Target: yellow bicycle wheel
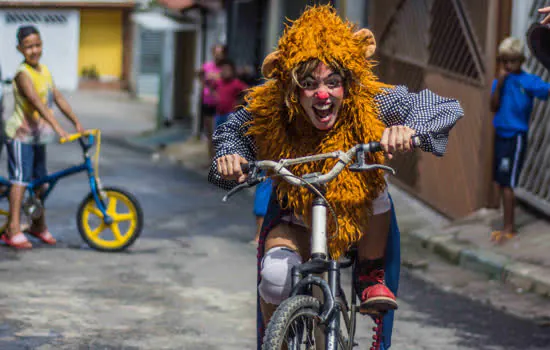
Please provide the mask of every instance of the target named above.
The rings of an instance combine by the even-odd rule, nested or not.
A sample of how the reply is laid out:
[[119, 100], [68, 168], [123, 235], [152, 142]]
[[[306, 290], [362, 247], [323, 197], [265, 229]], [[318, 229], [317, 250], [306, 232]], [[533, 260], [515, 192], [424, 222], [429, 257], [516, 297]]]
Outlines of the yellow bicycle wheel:
[[77, 215], [77, 219], [79, 231], [82, 237], [90, 247], [102, 251], [120, 251], [125, 249], [132, 245], [141, 233], [143, 224], [143, 217], [142, 210], [137, 200], [133, 195], [122, 189], [111, 187], [107, 187], [102, 192], [102, 199], [107, 209], [107, 213], [114, 221], [110, 224], [106, 224], [103, 219], [103, 215], [97, 206], [92, 193], [87, 196], [80, 205]]

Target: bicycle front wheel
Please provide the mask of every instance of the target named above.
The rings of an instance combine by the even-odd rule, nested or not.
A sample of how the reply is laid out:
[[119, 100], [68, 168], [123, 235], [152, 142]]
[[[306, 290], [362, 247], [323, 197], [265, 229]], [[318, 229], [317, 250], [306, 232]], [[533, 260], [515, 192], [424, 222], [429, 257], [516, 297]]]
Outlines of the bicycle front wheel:
[[107, 208], [107, 213], [114, 221], [110, 224], [104, 223], [102, 213], [97, 207], [92, 193], [89, 194], [82, 202], [77, 213], [77, 220], [79, 232], [88, 245], [96, 250], [113, 252], [124, 250], [134, 243], [141, 233], [143, 224], [143, 217], [142, 210], [137, 199], [133, 195], [126, 191], [119, 188], [111, 187], [106, 187], [102, 192], [102, 198]]
[[[303, 295], [299, 295], [287, 299], [281, 303], [273, 315], [266, 330], [262, 350], [319, 350], [321, 345], [317, 343], [320, 336], [324, 338], [326, 327], [320, 323], [321, 304], [319, 300], [311, 296]], [[345, 349], [347, 343], [341, 332], [338, 332], [338, 341], [340, 348]]]

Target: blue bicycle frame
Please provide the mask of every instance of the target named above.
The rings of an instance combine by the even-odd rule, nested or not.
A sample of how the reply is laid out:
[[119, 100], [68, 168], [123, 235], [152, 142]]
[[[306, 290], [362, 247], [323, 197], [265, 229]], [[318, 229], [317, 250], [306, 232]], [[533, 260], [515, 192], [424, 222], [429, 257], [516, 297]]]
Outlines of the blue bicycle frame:
[[[103, 215], [103, 219], [106, 224], [112, 223], [112, 218], [107, 214], [105, 204], [100, 197], [93, 165], [89, 154], [89, 150], [93, 145], [95, 141], [95, 135], [87, 135], [78, 140], [82, 148], [84, 156], [84, 160], [81, 164], [73, 166], [63, 170], [55, 172], [44, 177], [32, 180], [26, 187], [30, 197], [35, 196], [35, 190], [48, 183], [48, 187], [45, 193], [41, 195], [40, 199], [44, 202], [59, 180], [74, 174], [86, 171], [88, 175], [91, 192], [98, 208]], [[0, 193], [0, 198], [7, 197], [9, 194], [9, 190], [11, 183], [5, 178], [0, 176], [0, 184], [8, 188], [2, 193]], [[86, 142], [83, 138], [87, 138]]]

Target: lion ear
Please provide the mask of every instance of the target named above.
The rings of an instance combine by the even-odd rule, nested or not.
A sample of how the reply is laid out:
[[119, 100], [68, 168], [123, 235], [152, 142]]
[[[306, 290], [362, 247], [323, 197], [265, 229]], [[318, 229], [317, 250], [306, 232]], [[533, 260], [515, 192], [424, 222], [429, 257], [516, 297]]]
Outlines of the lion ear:
[[276, 66], [279, 59], [279, 52], [278, 50], [271, 53], [264, 59], [261, 70], [264, 77], [267, 78], [271, 78], [271, 75]]
[[367, 58], [371, 57], [374, 53], [376, 49], [376, 42], [373, 34], [369, 29], [363, 28], [362, 28], [353, 34], [355, 38], [362, 42], [365, 42], [367, 45], [365, 52], [365, 58]]

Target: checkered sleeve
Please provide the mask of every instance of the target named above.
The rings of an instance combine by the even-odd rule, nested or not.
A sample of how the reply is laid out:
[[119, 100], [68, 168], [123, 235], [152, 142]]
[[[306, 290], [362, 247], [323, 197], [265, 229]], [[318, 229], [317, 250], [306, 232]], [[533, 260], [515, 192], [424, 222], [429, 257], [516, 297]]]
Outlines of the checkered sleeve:
[[250, 135], [245, 135], [248, 129], [247, 122], [251, 121], [252, 117], [250, 113], [243, 108], [231, 114], [227, 122], [219, 126], [215, 131], [213, 135], [213, 143], [216, 153], [209, 172], [208, 180], [215, 185], [227, 190], [231, 189], [237, 185], [236, 181], [223, 180], [217, 170], [216, 159], [225, 155], [234, 154], [238, 154], [249, 161], [255, 160], [256, 154], [256, 147], [253, 139]]
[[387, 126], [402, 125], [412, 128], [422, 140], [422, 149], [427, 152], [431, 152], [437, 156], [442, 156], [445, 152], [448, 140], [449, 132], [458, 120], [463, 116], [464, 112], [458, 101], [454, 99], [441, 97], [428, 90], [424, 90], [418, 93], [411, 93], [405, 86], [397, 86], [388, 90], [377, 97], [379, 104], [381, 118]]

